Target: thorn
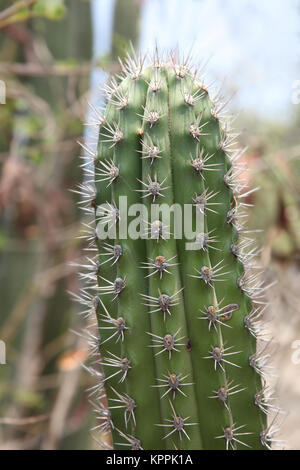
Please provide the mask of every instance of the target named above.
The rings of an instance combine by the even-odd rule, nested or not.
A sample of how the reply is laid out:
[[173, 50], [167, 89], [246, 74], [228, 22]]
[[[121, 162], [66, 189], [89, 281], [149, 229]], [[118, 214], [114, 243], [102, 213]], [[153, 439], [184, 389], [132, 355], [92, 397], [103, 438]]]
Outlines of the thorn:
[[212, 198], [216, 197], [219, 193], [220, 192], [215, 192], [215, 194], [212, 190], [210, 193], [207, 189], [200, 195], [195, 194], [195, 196], [193, 199], [194, 206], [202, 215], [206, 215], [206, 211], [209, 211], [216, 214], [218, 213], [209, 206], [212, 206], [222, 205], [222, 203], [217, 203], [209, 202]]
[[126, 108], [128, 106], [129, 102], [128, 94], [124, 94], [124, 93], [121, 89], [120, 85], [117, 82], [114, 77], [111, 80], [110, 84], [104, 86], [104, 91], [106, 94], [108, 101], [112, 104], [116, 106], [118, 110], [122, 110]]
[[[76, 142], [82, 147], [82, 148], [85, 152], [95, 160], [97, 157], [97, 152], [96, 152], [87, 145], [79, 141]], [[86, 163], [87, 164], [91, 162]], [[86, 158], [85, 156], [84, 158]]]
[[156, 379], [156, 380], [161, 383], [157, 385], [153, 385], [152, 387], [159, 388], [163, 388], [167, 387], [167, 389], [165, 393], [161, 396], [161, 399], [165, 397], [169, 393], [171, 392], [173, 400], [175, 399], [177, 392], [181, 394], [185, 397], [187, 397], [187, 396], [181, 389], [181, 387], [193, 385], [193, 383], [184, 383], [184, 381], [188, 376], [189, 375], [182, 376], [182, 374], [177, 375], [173, 373], [168, 372], [168, 375], [163, 375], [164, 379]]
[[223, 322], [231, 320], [233, 311], [238, 310], [240, 305], [236, 304], [231, 304], [220, 308], [220, 302], [217, 307], [212, 305], [208, 307], [203, 311], [199, 311], [204, 315], [198, 319], [202, 320], [204, 319], [209, 322], [208, 328], [210, 332], [212, 325], [217, 333], [217, 324], [223, 325], [230, 328], [232, 327]]
[[150, 313], [154, 313], [158, 311], [164, 312], [163, 313], [164, 317], [164, 321], [165, 321], [167, 312], [170, 316], [172, 314], [171, 313], [170, 309], [175, 306], [179, 304], [179, 299], [177, 298], [176, 300], [177, 295], [184, 289], [182, 288], [176, 292], [171, 296], [170, 296], [166, 294], [162, 294], [159, 290], [159, 296], [158, 298], [151, 296], [146, 295], [144, 294], [140, 294], [147, 303], [143, 305], [145, 305], [149, 307], [154, 309], [150, 311]]
[[169, 400], [170, 405], [172, 412], [172, 419], [165, 419], [165, 421], [169, 424], [157, 424], [156, 426], [169, 428], [173, 428], [172, 429], [167, 435], [165, 435], [163, 439], [165, 439], [172, 435], [173, 433], [178, 432], [180, 441], [182, 441], [182, 433], [189, 441], [190, 439], [185, 428], [188, 426], [194, 426], [198, 424], [196, 423], [187, 423], [186, 421], [191, 418], [189, 417], [183, 418], [175, 412], [175, 410], [171, 401]]
[[114, 164], [113, 160], [107, 160], [103, 161], [101, 160], [97, 160], [97, 165], [98, 163], [101, 167], [101, 168], [95, 171], [94, 179], [95, 183], [103, 182], [108, 181], [108, 183], [106, 187], [108, 187], [119, 177], [120, 171], [119, 167]]
[[122, 278], [118, 277], [112, 282], [100, 276], [101, 279], [105, 281], [108, 285], [107, 286], [103, 286], [97, 287], [97, 288], [102, 295], [111, 294], [115, 294], [115, 297], [112, 299], [114, 300], [122, 293], [126, 286], [126, 277]]
[[[187, 89], [186, 91], [182, 85], [181, 91], [184, 102], [189, 106], [193, 107], [197, 102], [206, 96], [206, 92], [202, 91], [204, 90], [198, 86], [196, 91], [193, 92], [193, 88], [197, 86], [197, 83], [195, 83], [196, 75], [196, 73], [194, 73], [191, 83], [188, 90]], [[182, 84], [183, 85], [183, 81]]]
[[218, 365], [220, 367], [223, 372], [225, 372], [225, 370], [222, 363], [226, 363], [235, 367], [240, 368], [242, 368], [240, 366], [229, 361], [225, 358], [227, 357], [241, 353], [241, 351], [235, 352], [229, 352], [232, 348], [233, 347], [229, 347], [225, 349], [222, 347], [212, 346], [212, 349], [209, 356], [204, 357], [204, 359], [213, 359], [214, 363], [214, 369], [216, 370]]
[[266, 429], [261, 432], [260, 437], [261, 442], [263, 446], [267, 448], [268, 450], [272, 450], [272, 446], [276, 444], [281, 444], [285, 441], [274, 439], [276, 435], [280, 430], [283, 420], [282, 418], [280, 422], [281, 423], [277, 423], [279, 416], [280, 416], [278, 412], [274, 417], [273, 419]]
[[211, 287], [213, 287], [212, 282], [223, 282], [226, 280], [224, 279], [220, 279], [220, 277], [222, 277], [231, 272], [224, 272], [226, 273], [220, 272], [220, 271], [224, 269], [225, 266], [220, 265], [223, 261], [222, 259], [219, 263], [212, 268], [205, 266], [203, 266], [200, 270], [200, 271], [195, 268], [197, 275], [190, 275], [190, 277], [198, 279], [202, 279], [205, 283], [207, 285]]
[[206, 252], [207, 252], [209, 248], [215, 250], [219, 251], [221, 250], [217, 248], [212, 245], [213, 243], [217, 243], [218, 241], [216, 237], [211, 237], [210, 235], [216, 230], [213, 230], [207, 233], [202, 232], [197, 234], [196, 237], [196, 245], [202, 250]]
[[[209, 121], [206, 122], [200, 125], [203, 115], [203, 113], [201, 113], [197, 118], [195, 122], [193, 122], [195, 123], [190, 125], [189, 131], [193, 138], [199, 142], [201, 136], [206, 136], [211, 134], [203, 133], [202, 131], [209, 123]], [[202, 148], [202, 155], [204, 152], [204, 148]]]
[[277, 414], [282, 413], [282, 410], [275, 403], [279, 401], [278, 400], [275, 396], [274, 398], [274, 393], [271, 387], [267, 386], [265, 382], [264, 381], [263, 388], [259, 392], [254, 395], [254, 402], [255, 404], [264, 414], [269, 415], [272, 413], [276, 412]]
[[142, 106], [144, 113], [143, 115], [139, 114], [136, 114], [140, 117], [144, 119], [143, 120], [149, 123], [151, 129], [159, 120], [160, 119], [165, 116], [165, 114], [161, 114], [159, 111], [151, 110], [147, 109], [146, 107]]
[[146, 81], [146, 82], [151, 90], [152, 90], [152, 92], [156, 94], [157, 93], [161, 90], [162, 84], [161, 80], [159, 80], [158, 71], [157, 69], [160, 67], [156, 67], [154, 71], [154, 77], [153, 79], [152, 77], [150, 82]]
[[152, 197], [152, 202], [156, 202], [155, 201], [158, 196], [164, 197], [164, 196], [161, 191], [165, 191], [171, 187], [163, 187], [164, 182], [166, 181], [167, 177], [160, 183], [157, 179], [157, 175], [155, 172], [154, 179], [155, 180], [152, 180], [150, 175], [147, 176], [148, 182], [149, 183], [146, 183], [138, 179], [137, 180], [147, 189], [139, 189], [134, 191], [139, 192], [145, 193], [145, 195], [141, 197], [145, 198], [149, 196]]
[[174, 51], [170, 54], [170, 58], [172, 66], [172, 67], [177, 78], [181, 79], [192, 75], [192, 60], [191, 51], [188, 53], [186, 57], [184, 56], [183, 55], [181, 59], [179, 56], [178, 51]]
[[[90, 224], [82, 223], [84, 230], [82, 230], [82, 234], [84, 234], [77, 237], [79, 239], [83, 239], [87, 240], [88, 244], [88, 248], [92, 248], [96, 246], [97, 248], [98, 237], [97, 232], [94, 227]], [[94, 225], [94, 222], [91, 223]]]
[[129, 359], [125, 357], [126, 358], [120, 358], [112, 353], [111, 354], [108, 350], [108, 354], [112, 357], [107, 357], [102, 360], [104, 361], [99, 363], [105, 367], [111, 367], [118, 368], [119, 370], [108, 377], [105, 377], [105, 382], [117, 375], [122, 373], [122, 376], [118, 383], [120, 383], [124, 382], [127, 376], [128, 371], [132, 368], [131, 367]]
[[180, 263], [170, 263], [171, 261], [177, 257], [177, 255], [176, 255], [168, 260], [164, 257], [165, 256], [159, 255], [153, 260], [152, 261], [149, 257], [149, 262], [143, 262], [141, 263], [145, 266], [141, 266], [141, 268], [146, 269], [152, 268], [154, 271], [147, 275], [146, 278], [150, 277], [157, 273], [159, 274], [160, 278], [161, 280], [164, 272], [165, 273], [172, 274], [168, 270], [168, 268], [175, 266], [176, 266]]
[[99, 297], [94, 295], [91, 295], [86, 289], [82, 288], [79, 295], [75, 293], [69, 292], [75, 302], [79, 303], [80, 305], [84, 306], [84, 310], [80, 313], [86, 318], [90, 316], [97, 315], [97, 311], [100, 301]]
[[103, 142], [108, 143], [112, 143], [112, 145], [108, 148], [110, 149], [112, 148], [116, 145], [122, 140], [124, 136], [123, 133], [116, 123], [114, 121], [112, 125], [108, 123], [103, 128], [107, 133], [100, 132], [100, 135], [107, 138], [100, 141]]
[[172, 234], [167, 230], [168, 227], [164, 225], [161, 221], [157, 220], [151, 223], [144, 221], [148, 226], [144, 234], [146, 237], [157, 241], [158, 243], [160, 239], [165, 240]]
[[[190, 163], [193, 169], [201, 176], [203, 180], [205, 180], [204, 173], [204, 171], [219, 171], [219, 169], [214, 167], [220, 166], [222, 164], [207, 164], [208, 161], [216, 155], [207, 153], [205, 155], [205, 150], [203, 146], [200, 153], [198, 151], [198, 147], [197, 145], [195, 158], [194, 158], [190, 154], [191, 161]], [[205, 134], [200, 134], [203, 135]]]
[[114, 427], [110, 410], [105, 407], [102, 402], [104, 395], [103, 395], [97, 398], [97, 404], [90, 400], [90, 404], [94, 407], [94, 411], [96, 415], [96, 421], [100, 421], [100, 423], [95, 426], [90, 430], [92, 431], [96, 431], [96, 430], [101, 433], [110, 433], [114, 428]]
[[108, 229], [111, 229], [112, 227], [117, 225], [117, 224], [120, 220], [120, 212], [115, 203], [111, 204], [107, 202], [105, 205], [98, 206], [97, 212], [97, 216], [101, 218], [101, 223], [104, 225], [108, 224]]
[[115, 245], [111, 245], [107, 243], [103, 243], [103, 249], [107, 252], [105, 253], [100, 253], [100, 256], [108, 256], [108, 257], [105, 261], [100, 264], [103, 265], [110, 262], [111, 261], [113, 261], [111, 265], [112, 266], [117, 263], [123, 254], [123, 250], [121, 245], [117, 244]]
[[240, 388], [240, 385], [236, 385], [232, 386], [233, 381], [229, 381], [231, 382], [226, 382], [225, 385], [221, 386], [218, 390], [212, 392], [216, 395], [208, 397], [211, 399], [217, 399], [224, 405], [228, 412], [229, 412], [229, 408], [227, 403], [228, 399], [228, 397], [233, 396], [247, 389], [245, 388], [238, 389], [239, 386]]
[[[101, 344], [101, 340], [100, 336], [93, 333], [87, 328], [83, 330], [83, 333], [80, 333], [73, 330], [70, 330], [72, 333], [82, 338], [87, 342], [89, 351], [89, 357], [94, 357], [98, 356]], [[97, 327], [97, 324], [94, 324], [93, 327]], [[99, 328], [97, 328], [98, 333], [99, 332]]]
[[101, 266], [100, 262], [98, 261], [98, 257], [97, 255], [94, 259], [87, 257], [86, 257], [88, 264], [71, 263], [70, 262], [71, 266], [75, 266], [85, 270], [88, 271], [85, 273], [79, 273], [79, 278], [90, 283], [95, 284], [97, 281]]
[[269, 365], [269, 362], [272, 356], [272, 354], [266, 352], [267, 348], [268, 348], [272, 341], [272, 339], [264, 345], [262, 349], [249, 357], [249, 364], [255, 371], [257, 373], [261, 376], [264, 377], [272, 376], [273, 375], [269, 373], [274, 367]]
[[87, 367], [86, 365], [82, 364], [82, 366], [92, 377], [96, 378], [97, 382], [96, 385], [92, 386], [93, 387], [88, 388], [89, 396], [97, 395], [98, 396], [102, 396], [102, 394], [104, 390], [105, 377], [103, 373], [99, 371], [92, 367]]
[[143, 450], [143, 449], [141, 445], [141, 441], [134, 436], [132, 435], [128, 435], [116, 428], [116, 429], [120, 436], [124, 438], [127, 442], [125, 443], [116, 443], [116, 445], [125, 446], [131, 446], [131, 450]]
[[221, 436], [217, 436], [216, 439], [225, 439], [226, 441], [226, 450], [233, 449], [231, 450], [236, 450], [236, 444], [240, 444], [246, 447], [250, 448], [250, 446], [242, 442], [239, 438], [237, 437], [254, 434], [251, 432], [237, 432], [244, 428], [247, 425], [243, 425], [235, 428], [234, 424], [230, 426], [225, 428], [224, 427], [224, 432]]
[[124, 320], [124, 318], [120, 316], [116, 319], [112, 318], [101, 299], [99, 299], [100, 302], [105, 314], [101, 314], [101, 322], [112, 326], [101, 326], [102, 331], [103, 330], [115, 330], [112, 335], [108, 337], [108, 338], [101, 342], [101, 344], [103, 344], [108, 341], [115, 337], [117, 337], [116, 342], [115, 340], [116, 343], [120, 341], [123, 342], [125, 337], [125, 331], [130, 329], [126, 326], [125, 318]]
[[[96, 190], [93, 184], [85, 183], [84, 184], [80, 184], [78, 185], [76, 190], [72, 189], [69, 190], [74, 193], [80, 195], [81, 199], [78, 203], [79, 207], [83, 210], [90, 212], [90, 209], [94, 209], [96, 208]], [[81, 207], [83, 204], [85, 207]], [[94, 212], [93, 210], [91, 211]]]
[[142, 159], [150, 159], [151, 161], [151, 166], [155, 160], [163, 157], [159, 154], [164, 150], [161, 150], [158, 146], [154, 145], [154, 144], [151, 138], [147, 132], [146, 136], [148, 140], [148, 144], [145, 139], [141, 139], [141, 145], [143, 146], [143, 150], [142, 151], [138, 150], [137, 152], [142, 154]]
[[175, 348], [186, 345], [183, 343], [178, 343], [178, 341], [180, 341], [185, 338], [184, 337], [176, 338], [181, 329], [180, 327], [174, 335], [168, 334], [167, 334], [163, 337], [158, 336], [152, 333], [147, 332], [151, 337], [152, 335], [152, 340], [154, 344], [149, 347], [158, 348], [162, 348], [159, 352], [155, 354], [155, 356], [159, 355], [165, 351], [169, 352], [168, 353], [169, 360], [171, 359], [173, 350], [174, 351], [179, 352], [181, 351]]
[[135, 427], [136, 423], [134, 411], [136, 407], [136, 404], [134, 400], [126, 394], [122, 395], [117, 392], [113, 387], [110, 387], [117, 397], [117, 399], [112, 398], [108, 400], [115, 402], [117, 404], [114, 406], [110, 406], [110, 409], [118, 409], [125, 408], [124, 415], [125, 426], [127, 430], [127, 427], [129, 422], [131, 418]]
[[123, 74], [124, 75], [119, 78], [124, 78], [128, 77], [132, 80], [137, 80], [142, 75], [146, 56], [143, 57], [139, 55], [137, 55], [131, 43], [131, 56], [128, 52], [124, 61], [122, 61], [119, 57], [119, 63], [120, 63]]

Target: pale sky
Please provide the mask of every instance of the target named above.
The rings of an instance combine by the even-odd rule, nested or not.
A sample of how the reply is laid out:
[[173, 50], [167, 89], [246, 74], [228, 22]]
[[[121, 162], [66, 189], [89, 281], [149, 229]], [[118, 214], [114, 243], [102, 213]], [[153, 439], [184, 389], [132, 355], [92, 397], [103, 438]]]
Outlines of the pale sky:
[[[220, 84], [225, 80], [225, 84], [238, 90], [232, 104], [237, 110], [254, 109], [263, 116], [286, 118], [292, 108], [291, 99], [293, 83], [300, 78], [300, 0], [143, 0], [141, 23], [140, 46], [142, 51], [151, 51], [156, 42], [161, 49], [171, 49], [177, 46], [184, 53], [188, 53], [191, 47], [196, 60], [209, 60], [206, 68], [209, 78], [218, 80]], [[95, 56], [103, 55], [109, 51], [111, 43], [111, 31], [114, 0], [93, 0], [93, 14], [95, 41]]]
[[188, 52], [191, 47], [196, 58], [210, 59], [206, 68], [210, 76], [233, 83], [237, 88], [236, 104], [240, 108], [251, 107], [266, 115], [286, 113], [290, 107], [293, 81], [300, 79], [300, 0], [145, 0], [144, 5], [141, 30], [141, 50], [152, 49], [156, 39], [160, 47], [169, 49], [177, 45], [184, 51]]

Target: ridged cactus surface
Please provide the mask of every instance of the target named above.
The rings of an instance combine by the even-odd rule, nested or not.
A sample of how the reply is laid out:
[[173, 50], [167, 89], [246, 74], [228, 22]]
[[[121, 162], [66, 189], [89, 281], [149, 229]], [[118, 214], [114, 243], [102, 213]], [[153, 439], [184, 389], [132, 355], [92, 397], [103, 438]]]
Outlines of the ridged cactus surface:
[[[239, 181], [238, 153], [235, 149], [235, 137], [223, 123], [221, 106], [213, 99], [196, 72], [191, 70], [187, 61], [179, 63], [175, 55], [163, 62], [155, 55], [151, 65], [145, 66], [138, 57], [129, 58], [122, 64], [123, 74], [117, 83], [114, 79], [106, 89], [107, 103], [100, 128], [94, 175], [85, 190], [87, 204], [95, 214], [96, 231], [89, 235], [90, 250], [99, 250], [87, 271], [88, 287], [83, 290], [83, 299], [96, 314], [98, 323], [97, 335], [92, 337], [95, 365], [91, 369], [100, 381], [91, 391], [98, 412], [99, 430], [112, 433], [114, 449], [261, 449], [270, 447], [271, 438], [267, 424], [268, 402], [264, 395], [264, 377], [267, 357], [263, 348], [257, 353], [256, 337], [259, 329], [257, 322], [263, 308], [263, 284], [252, 274], [248, 274], [248, 265], [255, 253], [245, 222], [245, 189]], [[185, 207], [197, 230], [193, 241], [188, 238], [183, 217]], [[163, 207], [173, 208], [169, 222], [163, 219]], [[139, 215], [136, 204], [144, 204], [148, 212]], [[125, 232], [134, 230], [139, 236], [132, 237]], [[102, 403], [106, 393], [109, 410]], [[105, 231], [110, 233], [105, 240], [102, 235]], [[129, 211], [124, 210], [124, 200]]]

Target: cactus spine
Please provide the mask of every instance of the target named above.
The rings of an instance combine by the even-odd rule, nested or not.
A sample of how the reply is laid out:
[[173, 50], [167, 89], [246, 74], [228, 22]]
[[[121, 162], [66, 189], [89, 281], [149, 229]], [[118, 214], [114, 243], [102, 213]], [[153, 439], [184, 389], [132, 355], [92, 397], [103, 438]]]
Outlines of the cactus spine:
[[[94, 157], [95, 171], [87, 201], [95, 211], [97, 227], [110, 233], [110, 237], [105, 240], [93, 231], [89, 236], [90, 249], [98, 249], [95, 259], [91, 259], [93, 274], [87, 277], [99, 284], [84, 291], [88, 303], [97, 316], [99, 340], [92, 349], [103, 372], [90, 369], [100, 377], [100, 382], [92, 391], [96, 403], [105, 390], [110, 411], [101, 408], [99, 412], [99, 429], [112, 432], [114, 449], [262, 449], [270, 446], [271, 432], [267, 425], [268, 403], [263, 394], [267, 355], [262, 351], [257, 353], [256, 340], [264, 287], [256, 277], [247, 273], [249, 261], [253, 256], [252, 241], [244, 226], [243, 184], [237, 182], [239, 153], [235, 150], [234, 137], [223, 122], [221, 107], [210, 95], [200, 78], [189, 66], [188, 61], [180, 63], [174, 54], [164, 62], [156, 55], [148, 67], [138, 57], [129, 58], [122, 64], [123, 74], [119, 84], [114, 80], [106, 87], [107, 103], [99, 134], [98, 149]], [[147, 208], [161, 209], [163, 204], [174, 209], [169, 224], [165, 225], [160, 212], [156, 218], [146, 221], [140, 216], [140, 237], [125, 237], [121, 231], [133, 222], [134, 212], [126, 214], [121, 207], [124, 195], [129, 209], [138, 203], [144, 202]], [[201, 228], [196, 235], [196, 249], [187, 251], [183, 222], [176, 228], [183, 231], [183, 237], [173, 235], [178, 208], [182, 209], [190, 204], [194, 225], [198, 214]]]

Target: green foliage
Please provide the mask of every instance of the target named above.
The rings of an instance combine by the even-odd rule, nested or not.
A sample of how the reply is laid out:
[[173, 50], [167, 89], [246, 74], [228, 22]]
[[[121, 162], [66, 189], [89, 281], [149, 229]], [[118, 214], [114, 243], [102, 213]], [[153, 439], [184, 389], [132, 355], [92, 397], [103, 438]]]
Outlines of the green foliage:
[[26, 21], [31, 18], [45, 18], [51, 20], [59, 20], [63, 18], [66, 12], [66, 9], [64, 0], [38, 0], [34, 1], [26, 0], [19, 0], [13, 3], [14, 10], [6, 17], [0, 22], [0, 29], [10, 24]]
[[60, 19], [64, 16], [66, 12], [65, 1], [63, 0], [37, 0], [37, 1], [34, 5], [33, 9], [33, 13], [34, 15], [44, 17], [51, 20], [56, 20]]

